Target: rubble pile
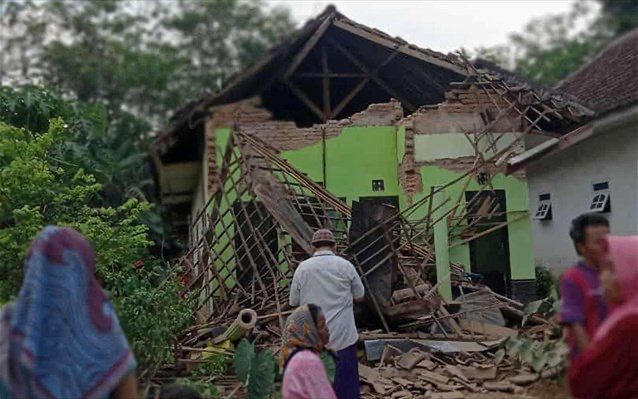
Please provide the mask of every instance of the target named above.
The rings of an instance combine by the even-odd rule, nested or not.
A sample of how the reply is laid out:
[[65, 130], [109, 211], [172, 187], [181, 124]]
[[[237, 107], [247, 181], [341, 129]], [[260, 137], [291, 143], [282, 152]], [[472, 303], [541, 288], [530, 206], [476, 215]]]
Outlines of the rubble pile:
[[[453, 340], [393, 339], [386, 341], [379, 359], [375, 361], [362, 361], [359, 368], [363, 389], [363, 398], [385, 398], [400, 399], [417, 398], [440, 399], [460, 399], [471, 393], [488, 393], [495, 392], [521, 394], [528, 386], [541, 379], [554, 377], [560, 370], [561, 365], [538, 372], [529, 365], [522, 364], [514, 357], [509, 357], [503, 349], [506, 337], [495, 340]], [[486, 339], [491, 337], [480, 337]]]
[[[546, 99], [520, 95], [520, 90], [509, 90], [499, 79], [478, 73], [456, 86], [469, 92], [484, 91], [486, 96], [499, 92], [508, 99], [508, 105], [470, 139], [476, 149], [473, 166], [453, 181], [437, 187], [404, 209], [384, 204], [362, 201], [345, 202], [284, 160], [278, 151], [237, 122], [219, 155], [216, 190], [193, 223], [193, 245], [180, 262], [185, 288], [182, 295], [196, 303], [196, 325], [184, 332], [175, 348], [177, 363], [176, 374], [189, 372], [213, 354], [231, 356], [234, 342], [247, 335], [261, 348], [267, 347], [278, 354], [285, 318], [291, 311], [288, 305], [289, 285], [297, 265], [312, 254], [311, 235], [317, 228], [330, 228], [335, 234], [338, 253], [353, 263], [366, 287], [366, 303], [355, 309], [361, 340], [361, 374], [366, 397], [406, 398], [421, 397], [448, 399], [463, 397], [463, 393], [507, 392], [516, 393], [539, 378], [549, 377], [559, 369], [560, 355], [549, 359], [537, 354], [545, 347], [526, 343], [524, 356], [516, 355], [522, 344], [509, 344], [521, 336], [546, 342], [556, 331], [552, 322], [528, 313], [522, 303], [498, 294], [476, 282], [462, 265], [452, 263], [437, 274], [434, 229], [444, 223], [449, 226], [450, 247], [470, 242], [488, 232], [505, 227], [508, 222], [492, 223], [492, 218], [506, 213], [491, 196], [476, 195], [468, 201], [461, 197], [453, 204], [439, 203], [440, 193], [448, 187], [457, 184], [465, 187], [476, 180], [480, 186], [479, 192], [491, 192], [490, 175], [483, 172], [495, 163], [502, 163], [514, 153], [511, 145], [487, 158], [480, 149], [491, 143], [490, 129], [512, 110], [519, 109], [522, 115], [531, 110], [542, 116], [550, 106]], [[443, 283], [446, 287], [445, 301], [440, 294]], [[531, 122], [527, 133], [537, 125]]]

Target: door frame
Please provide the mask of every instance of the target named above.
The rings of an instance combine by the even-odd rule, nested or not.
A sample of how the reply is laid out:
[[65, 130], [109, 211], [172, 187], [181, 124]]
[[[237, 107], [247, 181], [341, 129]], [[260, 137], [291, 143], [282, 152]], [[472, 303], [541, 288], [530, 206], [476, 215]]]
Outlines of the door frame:
[[[505, 279], [504, 283], [505, 287], [505, 296], [510, 297], [512, 291], [511, 262], [511, 256], [509, 244], [509, 233], [508, 226], [507, 224], [494, 232], [500, 234], [505, 253], [506, 253], [504, 275]], [[465, 191], [465, 198], [467, 202], [475, 195], [483, 193], [486, 193], [487, 195], [494, 194], [499, 204], [502, 208], [503, 215], [499, 216], [500, 217], [494, 221], [498, 223], [507, 221], [507, 211], [506, 190], [502, 189], [480, 191], [474, 190]], [[470, 270], [473, 272], [480, 273], [480, 272], [476, 270], [477, 266], [476, 251], [476, 245], [480, 239], [469, 241]], [[485, 227], [487, 230], [489, 227]]]

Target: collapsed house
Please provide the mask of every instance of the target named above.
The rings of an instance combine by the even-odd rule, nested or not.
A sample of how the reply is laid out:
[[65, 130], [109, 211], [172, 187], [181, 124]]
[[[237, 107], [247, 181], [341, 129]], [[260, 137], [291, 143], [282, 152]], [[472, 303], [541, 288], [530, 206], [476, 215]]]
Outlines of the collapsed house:
[[448, 336], [464, 337], [469, 326], [458, 318], [468, 309], [449, 314], [451, 299], [477, 290], [470, 280], [480, 278], [497, 300], [486, 308], [508, 307], [520, 317], [522, 304], [535, 297], [535, 286], [527, 187], [524, 173], [504, 174], [508, 161], [532, 145], [560, 136], [586, 121], [591, 111], [566, 97], [533, 86], [484, 63], [470, 63], [460, 57], [423, 49], [358, 24], [329, 7], [252, 67], [236, 77], [220, 92], [189, 103], [174, 116], [171, 128], [157, 139], [153, 154], [163, 205], [167, 208], [176, 231], [190, 244], [180, 263], [184, 284], [184, 296], [196, 300], [198, 325], [186, 333], [180, 346], [185, 351], [212, 334], [212, 327], [228, 325], [246, 307], [258, 312], [259, 332], [279, 337], [287, 310], [289, 284], [296, 266], [313, 253], [310, 243], [313, 230], [324, 227], [336, 233], [338, 251], [356, 266], [368, 291], [365, 307], [358, 310], [359, 324], [388, 333], [424, 329]]

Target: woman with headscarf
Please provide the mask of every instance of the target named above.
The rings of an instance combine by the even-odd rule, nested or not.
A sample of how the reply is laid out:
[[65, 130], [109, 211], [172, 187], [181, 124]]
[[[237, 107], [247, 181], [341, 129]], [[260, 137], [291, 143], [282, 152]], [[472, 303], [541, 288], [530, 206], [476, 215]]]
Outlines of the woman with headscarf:
[[596, 333], [593, 341], [586, 351], [570, 366], [569, 375], [570, 388], [574, 397], [581, 399], [595, 399], [638, 398], [638, 326], [638, 236], [626, 237], [612, 237], [607, 237], [607, 243], [602, 265], [601, 279], [607, 300], [612, 306], [612, 312]]
[[284, 362], [283, 399], [336, 399], [336, 397], [320, 354], [325, 351], [325, 347], [329, 341], [330, 336], [325, 317], [318, 306], [310, 304], [299, 307], [288, 317], [284, 331], [282, 352]]
[[134, 374], [136, 363], [113, 307], [94, 275], [95, 269], [95, 258], [93, 248], [83, 235], [70, 228], [46, 227], [32, 243], [25, 264], [25, 275], [18, 299], [0, 310], [0, 398], [52, 398], [56, 399], [93, 398], [131, 399], [136, 397], [137, 384]]

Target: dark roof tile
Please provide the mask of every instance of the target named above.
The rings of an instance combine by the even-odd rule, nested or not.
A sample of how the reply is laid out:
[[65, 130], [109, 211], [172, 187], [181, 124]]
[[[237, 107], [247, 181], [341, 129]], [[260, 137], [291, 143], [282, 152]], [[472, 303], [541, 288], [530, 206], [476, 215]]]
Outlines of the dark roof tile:
[[624, 107], [638, 101], [638, 29], [634, 29], [611, 43], [601, 51], [588, 63], [573, 73], [557, 85], [558, 89], [574, 96], [589, 105], [600, 114], [607, 113], [616, 109]]

